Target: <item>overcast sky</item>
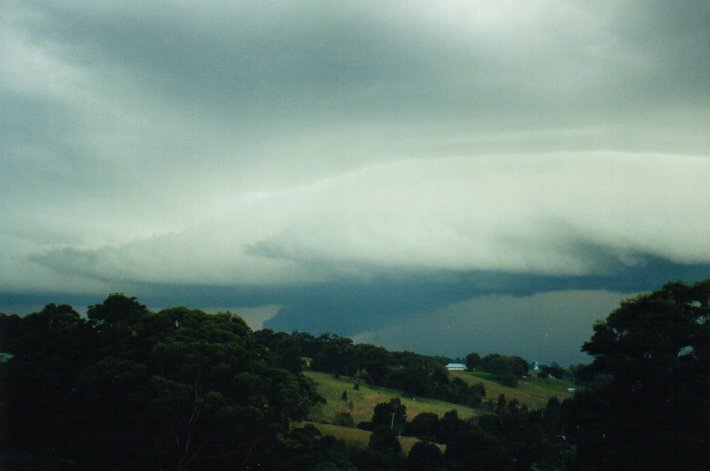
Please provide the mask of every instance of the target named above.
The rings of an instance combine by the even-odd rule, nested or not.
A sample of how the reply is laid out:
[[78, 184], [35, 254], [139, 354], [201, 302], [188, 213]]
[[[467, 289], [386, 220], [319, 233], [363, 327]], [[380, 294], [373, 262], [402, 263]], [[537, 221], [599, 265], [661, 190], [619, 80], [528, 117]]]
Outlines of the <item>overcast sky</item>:
[[623, 298], [679, 277], [689, 281], [710, 276], [710, 4], [706, 1], [391, 1], [152, 1], [148, 2], [0, 0], [0, 312], [25, 312], [50, 301], [85, 305], [101, 301], [109, 292], [123, 291], [154, 307], [181, 304], [197, 307], [243, 309], [255, 326], [333, 332], [384, 345], [456, 356], [470, 351], [512, 353], [543, 361], [580, 361], [579, 346], [591, 333], [591, 322], [604, 316]]

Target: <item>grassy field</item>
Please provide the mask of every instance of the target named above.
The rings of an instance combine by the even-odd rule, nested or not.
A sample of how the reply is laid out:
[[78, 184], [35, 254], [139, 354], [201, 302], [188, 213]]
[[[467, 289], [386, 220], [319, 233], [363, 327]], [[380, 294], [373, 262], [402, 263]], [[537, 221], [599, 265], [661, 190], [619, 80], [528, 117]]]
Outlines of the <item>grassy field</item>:
[[[312, 423], [324, 434], [332, 435], [347, 442], [367, 446], [369, 442], [370, 432], [355, 428], [338, 426], [331, 423], [336, 413], [347, 412], [351, 414], [355, 423], [371, 420], [375, 406], [398, 397], [406, 407], [408, 421], [423, 412], [433, 412], [440, 416], [453, 409], [457, 410], [459, 418], [469, 418], [482, 414], [477, 409], [433, 399], [404, 397], [400, 391], [392, 389], [375, 387], [362, 384], [355, 391], [353, 381], [345, 377], [336, 378], [331, 374], [305, 370], [304, 374], [315, 382], [318, 393], [326, 400], [326, 404], [316, 406], [311, 413]], [[491, 400], [495, 402], [500, 394], [504, 394], [508, 401], [515, 399], [533, 409], [544, 407], [552, 396], [561, 400], [570, 396], [566, 389], [571, 383], [558, 380], [547, 380], [531, 378], [521, 379], [515, 388], [505, 386], [496, 381], [494, 377], [484, 372], [450, 372], [451, 377], [458, 377], [470, 384], [483, 383], [486, 389], [486, 397], [483, 401]], [[406, 455], [417, 440], [412, 437], [400, 437], [400, 442]], [[348, 402], [341, 397], [346, 390], [348, 399], [352, 404], [352, 408], [347, 407]]]
[[[459, 418], [467, 418], [477, 415], [477, 411], [473, 408], [428, 398], [419, 398], [403, 397], [399, 390], [375, 387], [361, 384], [359, 390], [354, 389], [352, 380], [342, 377], [337, 379], [331, 374], [311, 371], [307, 371], [303, 373], [315, 382], [319, 394], [328, 402], [324, 405], [316, 406], [310, 415], [314, 422], [326, 422], [330, 423], [335, 415], [340, 412], [349, 412], [353, 417], [355, 423], [371, 420], [375, 406], [380, 403], [388, 402], [393, 398], [398, 397], [406, 407], [407, 419], [410, 420], [422, 412], [433, 412], [440, 416], [453, 409], [457, 410]], [[347, 392], [349, 400], [352, 404], [352, 410], [348, 408], [347, 401], [342, 399], [343, 390]]]
[[526, 405], [531, 409], [535, 409], [544, 408], [550, 398], [555, 397], [562, 400], [572, 396], [567, 390], [572, 384], [564, 380], [530, 378], [520, 379], [516, 387], [511, 387], [505, 386], [495, 380], [495, 376], [481, 372], [455, 371], [450, 373], [451, 377], [458, 377], [470, 384], [483, 383], [486, 389], [486, 396], [484, 401], [489, 400], [496, 401], [500, 394], [504, 394], [508, 401], [516, 399], [522, 404]]

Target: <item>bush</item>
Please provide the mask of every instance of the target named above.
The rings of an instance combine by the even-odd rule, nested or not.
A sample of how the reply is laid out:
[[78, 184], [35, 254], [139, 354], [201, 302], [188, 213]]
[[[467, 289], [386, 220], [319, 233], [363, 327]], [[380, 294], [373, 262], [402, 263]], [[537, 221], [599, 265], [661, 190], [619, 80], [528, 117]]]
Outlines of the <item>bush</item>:
[[354, 427], [355, 423], [353, 418], [351, 414], [347, 412], [338, 412], [334, 417], [331, 424], [335, 425], [347, 427]]

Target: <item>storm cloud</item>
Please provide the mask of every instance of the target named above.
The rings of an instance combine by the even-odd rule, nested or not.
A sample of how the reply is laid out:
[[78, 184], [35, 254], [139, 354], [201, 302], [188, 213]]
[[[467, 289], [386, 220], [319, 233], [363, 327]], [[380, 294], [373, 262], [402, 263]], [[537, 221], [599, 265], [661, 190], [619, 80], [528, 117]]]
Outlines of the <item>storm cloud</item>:
[[710, 263], [710, 220], [688, 214], [710, 214], [709, 159], [674, 156], [642, 156], [604, 153], [600, 154], [501, 156], [490, 158], [405, 161], [373, 167], [294, 190], [257, 195], [235, 202], [234, 215], [184, 231], [94, 250], [60, 247], [35, 256], [32, 260], [52, 269], [110, 281], [204, 284], [281, 284], [326, 281], [335, 277], [368, 277], [386, 272], [457, 271], [480, 271], [577, 276], [607, 273], [617, 264], [642, 265], [644, 256], [660, 257], [677, 263]]

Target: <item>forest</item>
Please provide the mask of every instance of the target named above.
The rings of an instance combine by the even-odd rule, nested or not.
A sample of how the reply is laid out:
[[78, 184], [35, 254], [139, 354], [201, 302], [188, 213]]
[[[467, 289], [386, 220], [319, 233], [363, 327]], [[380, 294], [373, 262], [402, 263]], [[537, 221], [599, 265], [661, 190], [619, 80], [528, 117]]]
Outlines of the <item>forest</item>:
[[[540, 367], [546, 376], [566, 377], [575, 383], [575, 395], [564, 400], [550, 399], [545, 407], [533, 408], [502, 396], [487, 402], [484, 384], [468, 383], [448, 373], [444, 365], [453, 359], [389, 350], [333, 334], [313, 335], [301, 332], [252, 331], [240, 316], [228, 312], [212, 314], [179, 306], [154, 312], [132, 297], [116, 292], [81, 315], [69, 305], [47, 304], [41, 311], [24, 316], [0, 314], [0, 433], [1, 469], [96, 470], [208, 470], [247, 469], [288, 470], [706, 470], [710, 468], [710, 279], [693, 284], [672, 281], [656, 291], [627, 300], [593, 327], [593, 335], [581, 347], [593, 360], [568, 371], [555, 364]], [[306, 370], [347, 378], [354, 388], [364, 385], [399, 390], [403, 398], [432, 398], [476, 409], [474, 417], [460, 418], [455, 408], [443, 414], [423, 412], [411, 417], [399, 397], [376, 405], [370, 420], [355, 424], [346, 412], [339, 421], [370, 433], [367, 447], [323, 433], [310, 419], [311, 411], [324, 401]], [[512, 388], [533, 368], [524, 358], [495, 353], [481, 357], [472, 347], [463, 360], [470, 369], [482, 372]], [[418, 441], [405, 454], [399, 439], [414, 436]]]

